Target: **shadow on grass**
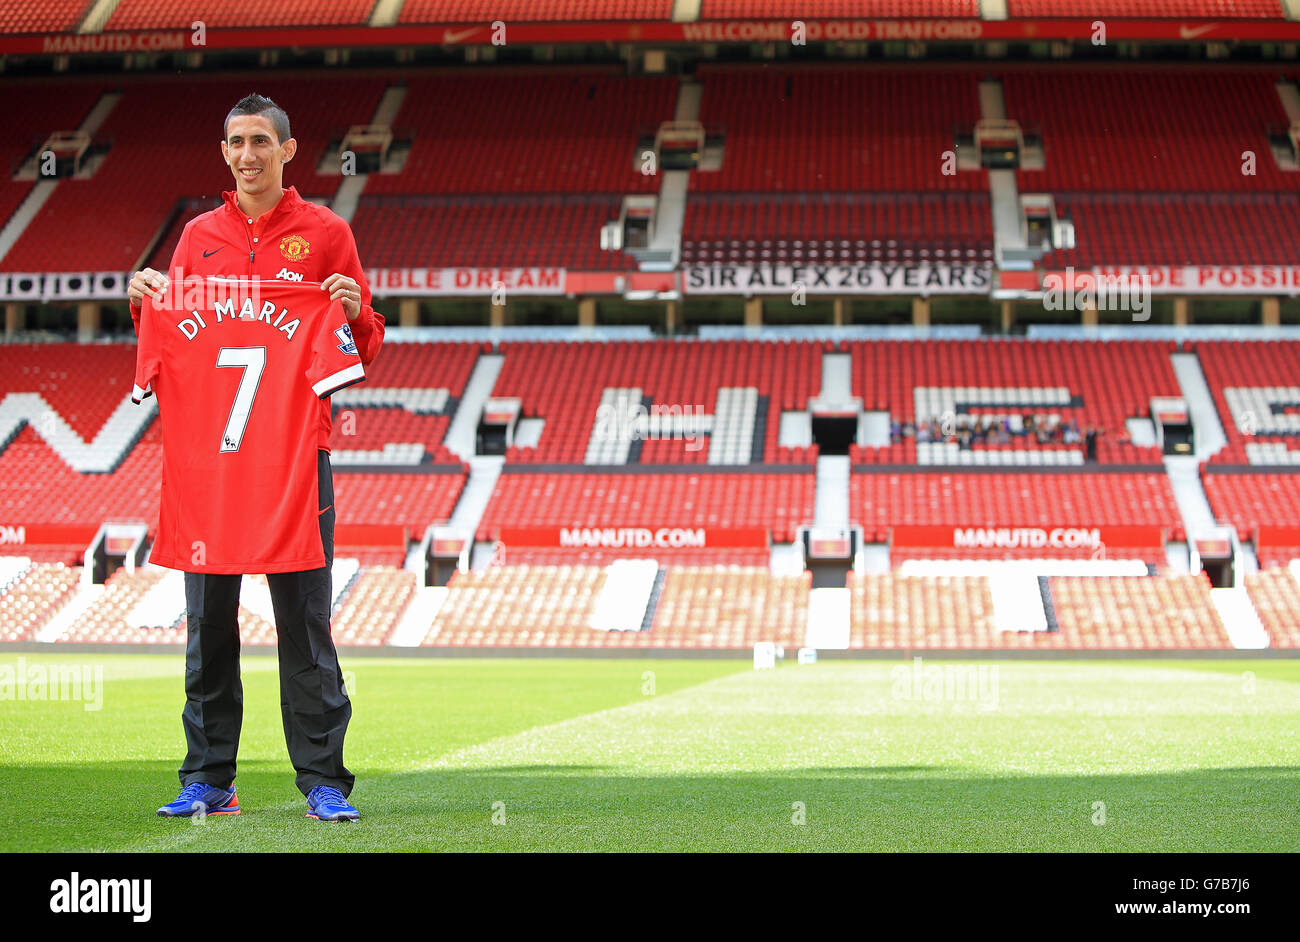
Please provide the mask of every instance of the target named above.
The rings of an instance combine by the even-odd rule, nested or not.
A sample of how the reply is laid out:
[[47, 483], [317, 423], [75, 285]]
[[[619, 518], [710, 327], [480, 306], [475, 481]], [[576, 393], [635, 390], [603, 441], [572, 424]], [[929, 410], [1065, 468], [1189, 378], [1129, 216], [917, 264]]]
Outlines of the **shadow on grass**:
[[305, 805], [284, 762], [245, 762], [236, 782], [244, 814], [194, 823], [154, 818], [154, 811], [179, 789], [173, 764], [161, 762], [0, 767], [7, 826], [0, 835], [0, 850], [351, 851], [687, 851], [691, 850], [926, 851], [1300, 851], [1300, 767], [1245, 767], [1148, 774], [990, 776], [956, 767], [888, 766], [673, 775], [622, 774], [608, 767], [535, 765], [391, 772], [361, 770], [352, 798], [364, 817], [355, 825], [331, 826], [304, 819]]

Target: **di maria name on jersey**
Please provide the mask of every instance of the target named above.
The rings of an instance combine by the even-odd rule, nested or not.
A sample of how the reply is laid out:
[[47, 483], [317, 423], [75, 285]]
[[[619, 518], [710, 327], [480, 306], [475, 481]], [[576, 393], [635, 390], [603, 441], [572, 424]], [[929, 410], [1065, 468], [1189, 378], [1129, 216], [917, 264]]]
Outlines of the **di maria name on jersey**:
[[290, 283], [261, 279], [228, 280], [208, 278], [200, 290], [155, 301], [146, 297], [141, 313], [133, 400], [138, 403], [151, 394], [157, 397], [162, 422], [163, 470], [158, 535], [150, 555], [154, 563], [183, 571], [217, 573], [270, 573], [309, 570], [325, 565], [317, 517], [317, 423], [321, 401], [335, 391], [364, 379], [364, 369], [340, 301], [331, 302], [318, 283]]

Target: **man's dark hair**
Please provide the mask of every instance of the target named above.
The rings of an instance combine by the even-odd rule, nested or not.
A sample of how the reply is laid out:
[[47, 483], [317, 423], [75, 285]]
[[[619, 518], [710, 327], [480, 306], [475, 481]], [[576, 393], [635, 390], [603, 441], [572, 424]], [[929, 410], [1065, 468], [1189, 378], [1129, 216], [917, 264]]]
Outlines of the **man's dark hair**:
[[271, 124], [280, 145], [291, 137], [289, 119], [285, 111], [270, 98], [254, 93], [240, 100], [227, 115], [223, 127], [223, 139], [228, 138], [228, 122], [233, 117], [243, 115], [266, 115]]

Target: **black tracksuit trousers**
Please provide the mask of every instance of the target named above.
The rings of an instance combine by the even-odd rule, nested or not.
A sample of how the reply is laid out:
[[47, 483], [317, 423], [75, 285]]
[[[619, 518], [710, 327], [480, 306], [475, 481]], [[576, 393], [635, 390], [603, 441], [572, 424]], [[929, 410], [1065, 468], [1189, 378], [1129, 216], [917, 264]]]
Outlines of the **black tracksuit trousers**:
[[[344, 737], [352, 712], [330, 631], [334, 520], [332, 477], [328, 452], [318, 451], [319, 526], [326, 562], [322, 569], [267, 575], [277, 629], [281, 709], [286, 745], [297, 775], [296, 784], [305, 795], [316, 785], [330, 785], [349, 795], [355, 779], [343, 764]], [[182, 716], [188, 751], [179, 773], [182, 786], [199, 781], [222, 788], [231, 786], [236, 774], [236, 758], [243, 714], [243, 695], [239, 666], [240, 644], [237, 616], [242, 575], [185, 573], [188, 632], [186, 655], [186, 703]]]

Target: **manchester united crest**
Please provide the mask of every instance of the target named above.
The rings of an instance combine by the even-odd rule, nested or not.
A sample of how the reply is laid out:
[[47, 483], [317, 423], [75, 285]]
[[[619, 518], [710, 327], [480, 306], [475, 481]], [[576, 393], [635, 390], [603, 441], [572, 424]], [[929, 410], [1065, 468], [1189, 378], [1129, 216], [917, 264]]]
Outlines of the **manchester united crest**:
[[294, 234], [282, 238], [279, 245], [281, 253], [286, 260], [293, 262], [304, 260], [310, 254], [310, 243], [300, 235]]

